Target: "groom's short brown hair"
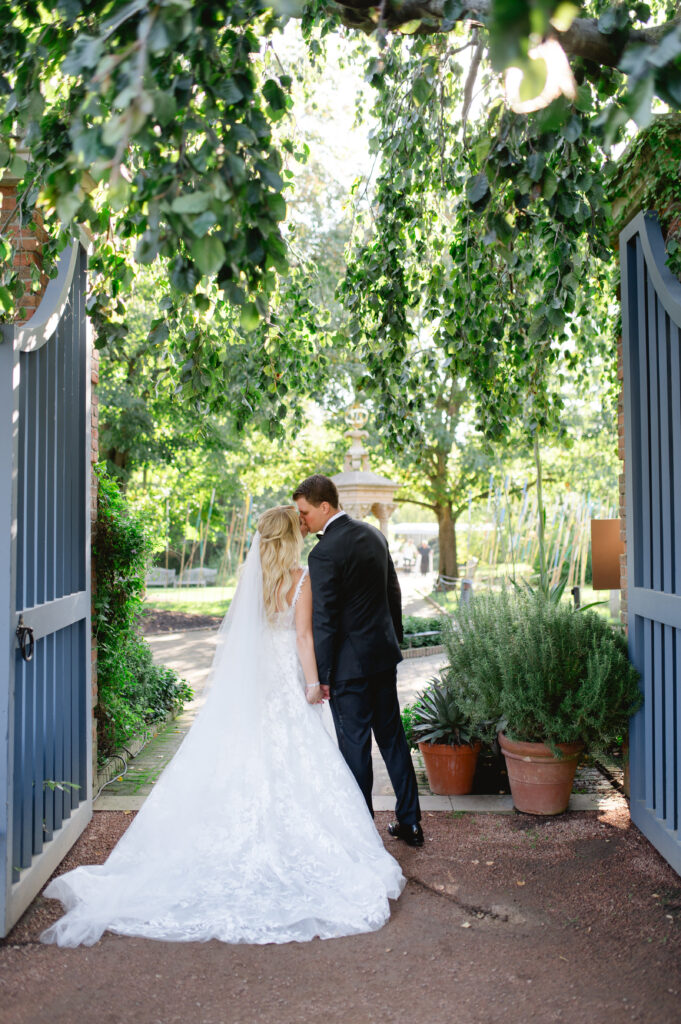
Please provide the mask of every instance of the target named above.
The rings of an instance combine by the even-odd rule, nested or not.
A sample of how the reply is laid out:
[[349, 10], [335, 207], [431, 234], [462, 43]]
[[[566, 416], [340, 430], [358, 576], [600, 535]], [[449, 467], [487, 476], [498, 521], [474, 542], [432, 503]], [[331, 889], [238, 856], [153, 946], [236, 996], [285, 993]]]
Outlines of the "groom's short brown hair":
[[333, 508], [339, 508], [339, 498], [336, 486], [330, 478], [320, 474], [314, 474], [301, 482], [293, 493], [293, 501], [302, 496], [313, 506], [318, 507], [323, 502], [327, 502]]

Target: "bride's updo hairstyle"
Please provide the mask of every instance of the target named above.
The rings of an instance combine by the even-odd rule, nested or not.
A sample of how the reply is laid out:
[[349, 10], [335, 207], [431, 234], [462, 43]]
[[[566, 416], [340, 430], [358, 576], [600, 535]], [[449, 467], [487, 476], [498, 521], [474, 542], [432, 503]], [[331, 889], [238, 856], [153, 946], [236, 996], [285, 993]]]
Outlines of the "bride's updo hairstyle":
[[257, 528], [260, 535], [260, 555], [262, 570], [264, 604], [268, 619], [272, 620], [276, 613], [286, 608], [285, 596], [292, 586], [292, 570], [297, 567], [303, 542], [297, 508], [286, 505], [268, 509], [259, 518]]

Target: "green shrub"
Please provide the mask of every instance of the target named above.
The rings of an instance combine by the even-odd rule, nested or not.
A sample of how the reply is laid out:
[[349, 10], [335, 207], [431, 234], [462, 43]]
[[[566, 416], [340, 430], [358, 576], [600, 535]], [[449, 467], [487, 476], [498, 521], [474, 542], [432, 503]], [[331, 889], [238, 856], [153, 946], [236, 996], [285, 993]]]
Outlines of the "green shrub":
[[[425, 617], [411, 616], [403, 616], [403, 628], [404, 638], [400, 645], [402, 649], [435, 646], [441, 644], [442, 616]], [[437, 636], [414, 636], [413, 634], [428, 632], [437, 631]]]
[[151, 550], [151, 532], [142, 515], [131, 510], [115, 482], [99, 466], [98, 519], [93, 531], [93, 551], [95, 578], [93, 601], [93, 630], [97, 645], [97, 667], [98, 701], [95, 712], [98, 736], [98, 752], [104, 759], [150, 723], [164, 718], [168, 711], [177, 709], [193, 695], [189, 686], [171, 669], [153, 664], [151, 650], [141, 635], [139, 621], [143, 600], [147, 558]]
[[637, 684], [638, 674], [629, 661], [624, 637], [593, 611], [575, 611], [567, 604], [552, 604], [538, 597], [504, 592], [500, 594], [482, 594], [460, 609], [455, 623], [445, 629], [443, 637], [449, 657], [448, 682], [458, 692], [464, 710], [473, 721], [491, 720], [515, 741], [546, 741], [555, 749], [556, 743], [584, 741], [591, 750], [605, 747], [627, 729], [629, 717], [640, 707], [642, 698]]

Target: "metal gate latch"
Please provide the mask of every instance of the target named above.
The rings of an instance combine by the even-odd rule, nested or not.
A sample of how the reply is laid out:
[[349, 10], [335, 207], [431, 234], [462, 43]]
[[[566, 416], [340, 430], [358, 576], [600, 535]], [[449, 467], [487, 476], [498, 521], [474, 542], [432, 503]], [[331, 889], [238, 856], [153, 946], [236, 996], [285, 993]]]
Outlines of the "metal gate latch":
[[34, 634], [33, 629], [29, 626], [24, 625], [23, 618], [24, 617], [20, 616], [18, 625], [16, 630], [16, 634], [23, 660], [27, 662], [31, 661], [34, 653]]

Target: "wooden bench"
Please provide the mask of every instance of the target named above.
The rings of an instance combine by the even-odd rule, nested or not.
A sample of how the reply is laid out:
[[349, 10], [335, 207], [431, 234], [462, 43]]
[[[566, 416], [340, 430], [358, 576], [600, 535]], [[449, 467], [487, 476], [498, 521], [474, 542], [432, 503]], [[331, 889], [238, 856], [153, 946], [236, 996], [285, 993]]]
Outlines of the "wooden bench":
[[173, 587], [177, 585], [177, 574], [175, 569], [168, 569], [153, 567], [146, 573], [145, 582], [147, 587]]
[[187, 569], [177, 583], [178, 586], [197, 586], [214, 585], [216, 581], [218, 570], [206, 568]]

